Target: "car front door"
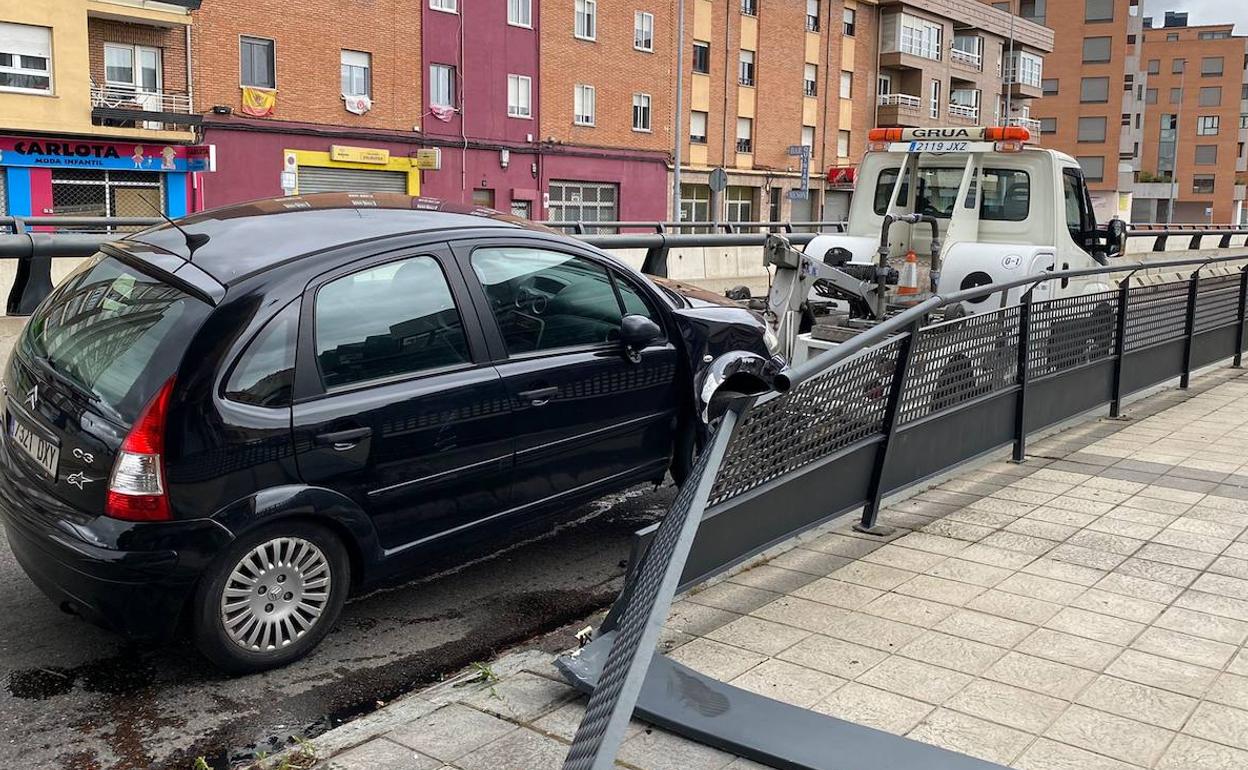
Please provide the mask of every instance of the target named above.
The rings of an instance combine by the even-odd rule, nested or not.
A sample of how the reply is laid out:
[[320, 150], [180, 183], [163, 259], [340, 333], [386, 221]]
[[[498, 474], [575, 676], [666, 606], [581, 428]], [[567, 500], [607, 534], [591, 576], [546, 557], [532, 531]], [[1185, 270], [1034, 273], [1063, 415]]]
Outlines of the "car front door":
[[507, 392], [498, 371], [490, 364], [476, 314], [471, 309], [462, 274], [449, 253], [440, 248], [374, 258], [323, 278], [308, 288], [303, 304], [293, 423], [300, 474], [307, 483], [334, 489], [353, 499], [373, 518], [382, 546], [391, 553], [505, 511], [509, 505], [513, 443]]
[[[589, 256], [550, 246], [484, 241], [455, 249], [479, 308], [510, 398], [516, 446], [515, 505], [533, 505], [559, 496], [661, 475], [669, 460], [677, 407], [677, 351], [652, 298], [632, 278]], [[618, 337], [623, 314], [647, 314], [665, 332], [635, 356], [628, 356]]]

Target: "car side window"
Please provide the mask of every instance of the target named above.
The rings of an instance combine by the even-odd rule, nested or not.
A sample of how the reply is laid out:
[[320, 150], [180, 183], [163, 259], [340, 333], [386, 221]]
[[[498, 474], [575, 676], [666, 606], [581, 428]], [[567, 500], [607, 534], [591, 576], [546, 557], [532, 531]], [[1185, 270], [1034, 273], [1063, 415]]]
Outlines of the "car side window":
[[604, 268], [584, 258], [557, 252], [525, 247], [477, 248], [471, 258], [472, 267], [482, 284], [509, 353], [513, 355], [545, 350], [602, 344], [617, 339], [623, 313], [609, 275]]
[[269, 321], [251, 341], [239, 357], [225, 386], [225, 397], [236, 402], [268, 407], [282, 407], [291, 404], [300, 302], [296, 301], [288, 305]]
[[325, 284], [317, 293], [314, 317], [316, 354], [322, 380], [327, 389], [470, 362], [470, 355], [463, 323], [441, 265], [432, 257], [418, 256], [372, 267]]
[[1073, 169], [1063, 169], [1064, 204], [1067, 226], [1073, 239], [1078, 243], [1082, 243], [1083, 236], [1088, 230], [1083, 189], [1083, 182], [1079, 172]]

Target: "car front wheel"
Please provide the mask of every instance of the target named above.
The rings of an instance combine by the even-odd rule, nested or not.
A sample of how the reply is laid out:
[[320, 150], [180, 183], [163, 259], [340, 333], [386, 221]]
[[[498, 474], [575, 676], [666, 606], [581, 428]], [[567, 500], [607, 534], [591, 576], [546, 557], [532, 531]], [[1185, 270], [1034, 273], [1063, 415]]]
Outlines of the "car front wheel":
[[300, 658], [314, 648], [332, 628], [342, 608], [350, 583], [350, 562], [342, 542], [330, 531], [309, 521], [272, 524], [238, 539], [215, 561], [196, 591], [194, 611], [194, 636], [197, 647], [220, 668], [239, 673], [254, 672], [281, 666]]

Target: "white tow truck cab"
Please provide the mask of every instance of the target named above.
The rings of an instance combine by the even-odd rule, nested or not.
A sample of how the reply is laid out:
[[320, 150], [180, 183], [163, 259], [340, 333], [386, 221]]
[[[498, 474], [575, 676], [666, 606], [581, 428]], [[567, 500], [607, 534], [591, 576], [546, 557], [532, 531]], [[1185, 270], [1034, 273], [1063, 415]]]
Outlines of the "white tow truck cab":
[[[1030, 133], [1023, 127], [877, 128], [870, 132], [868, 150], [860, 165], [845, 233], [818, 235], [808, 243], [798, 264], [783, 265], [768, 257], [777, 270], [768, 304], [768, 318], [794, 364], [837, 342], [811, 336], [811, 299], [830, 298], [860, 326], [884, 318], [897, 307], [896, 294], [886, 286], [896, 273], [889, 271], [912, 250], [928, 275], [919, 287], [919, 299], [931, 291], [942, 294], [1055, 270], [1090, 268], [1106, 264], [1107, 257], [1121, 250], [1125, 225], [1116, 220], [1107, 229], [1098, 229], [1081, 167], [1071, 156], [1030, 144]], [[1105, 277], [1093, 276], [1037, 284], [1034, 300], [1109, 290]], [[986, 312], [1019, 301], [1023, 287], [953, 307], [954, 314]], [[830, 266], [864, 280], [860, 290], [827, 288]]]

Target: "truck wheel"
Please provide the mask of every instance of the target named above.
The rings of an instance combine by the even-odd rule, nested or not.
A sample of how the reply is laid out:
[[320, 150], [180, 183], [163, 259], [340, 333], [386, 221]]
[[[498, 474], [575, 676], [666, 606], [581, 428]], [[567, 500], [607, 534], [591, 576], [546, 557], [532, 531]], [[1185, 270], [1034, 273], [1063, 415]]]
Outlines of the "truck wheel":
[[942, 369], [931, 397], [929, 411], [933, 413], [953, 406], [964, 400], [964, 393], [974, 392], [974, 385], [975, 377], [973, 369], [968, 359], [960, 356], [948, 362]]
[[299, 659], [315, 647], [333, 627], [341, 611], [350, 585], [350, 561], [342, 541], [325, 527], [306, 521], [277, 522], [236, 539], [214, 562], [202, 578], [195, 595], [193, 609], [193, 635], [197, 648], [218, 667], [236, 673], [249, 673], [278, 667]]

